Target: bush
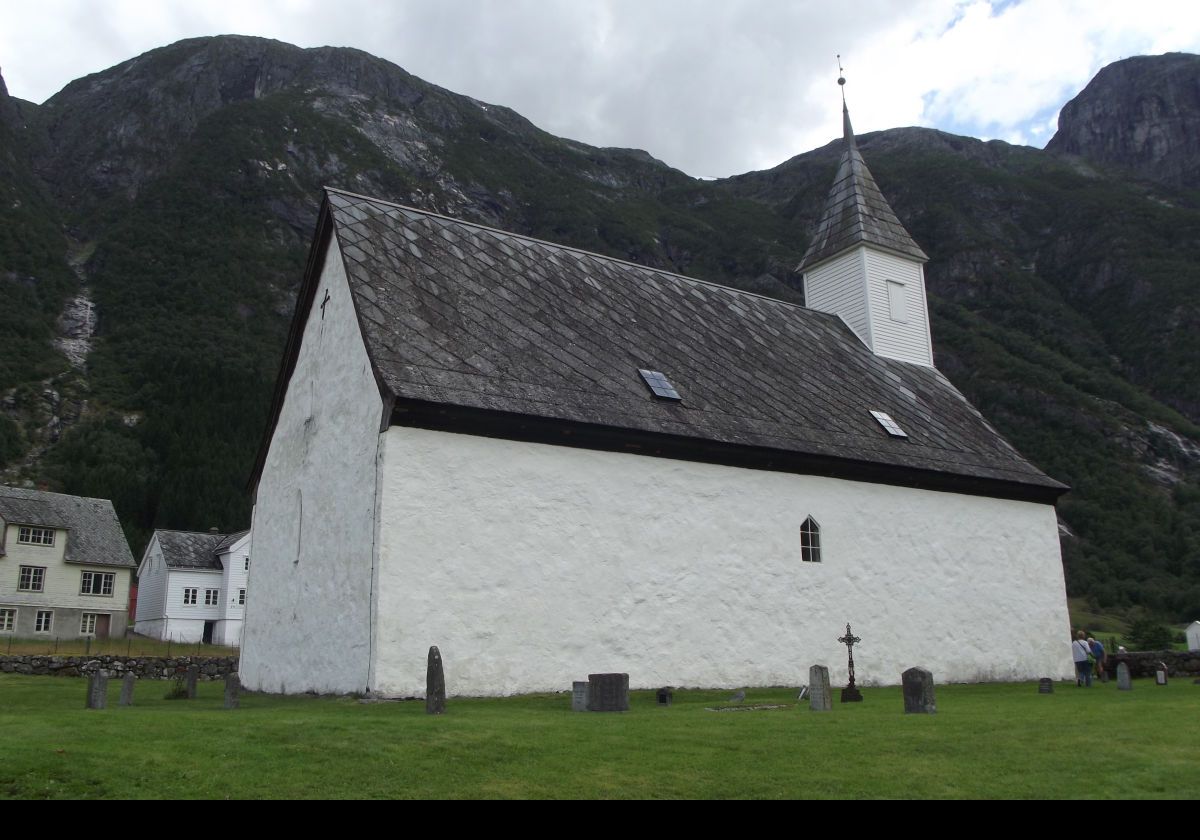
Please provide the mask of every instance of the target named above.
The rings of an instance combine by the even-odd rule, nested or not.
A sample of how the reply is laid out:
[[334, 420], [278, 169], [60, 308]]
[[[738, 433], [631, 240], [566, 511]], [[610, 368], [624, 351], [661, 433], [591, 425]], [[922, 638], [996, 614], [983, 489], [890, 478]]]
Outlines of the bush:
[[1142, 618], [1134, 622], [1128, 633], [1128, 640], [1135, 650], [1164, 650], [1170, 648], [1172, 640], [1172, 631], [1151, 619]]

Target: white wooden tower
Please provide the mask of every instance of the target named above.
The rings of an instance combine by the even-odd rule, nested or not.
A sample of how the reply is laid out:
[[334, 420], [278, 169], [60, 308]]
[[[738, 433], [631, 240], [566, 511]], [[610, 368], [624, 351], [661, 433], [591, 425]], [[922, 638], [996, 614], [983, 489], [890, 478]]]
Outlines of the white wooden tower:
[[876, 355], [933, 367], [933, 357], [923, 267], [928, 258], [900, 222], [879, 189], [858, 148], [843, 95], [844, 137], [845, 145], [836, 176], [815, 236], [797, 270], [803, 272], [806, 307], [838, 315]]

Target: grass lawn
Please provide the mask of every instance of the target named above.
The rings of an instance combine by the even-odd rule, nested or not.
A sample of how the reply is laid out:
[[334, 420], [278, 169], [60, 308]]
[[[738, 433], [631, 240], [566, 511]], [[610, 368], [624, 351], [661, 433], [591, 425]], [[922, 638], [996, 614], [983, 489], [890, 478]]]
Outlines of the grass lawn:
[[83, 679], [0, 675], [0, 798], [687, 798], [1193, 798], [1200, 787], [1200, 687], [1182, 678], [1163, 688], [1139, 679], [1130, 693], [1117, 692], [1115, 682], [1085, 690], [1059, 683], [1053, 695], [1037, 695], [1035, 684], [939, 685], [937, 716], [905, 716], [899, 687], [864, 689], [865, 702], [821, 714], [795, 707], [791, 689], [750, 689], [747, 704], [792, 703], [776, 711], [710, 713], [704, 707], [725, 704], [730, 692], [678, 691], [672, 708], [658, 708], [651, 692], [634, 692], [628, 714], [572, 713], [569, 694], [490, 699], [450, 699], [446, 716], [426, 716], [423, 702], [361, 704], [353, 699], [244, 695], [239, 711], [222, 710], [222, 683], [201, 683], [198, 701], [163, 700], [169, 682], [141, 681], [132, 708], [118, 707], [119, 681], [110, 681], [109, 709], [85, 711]]

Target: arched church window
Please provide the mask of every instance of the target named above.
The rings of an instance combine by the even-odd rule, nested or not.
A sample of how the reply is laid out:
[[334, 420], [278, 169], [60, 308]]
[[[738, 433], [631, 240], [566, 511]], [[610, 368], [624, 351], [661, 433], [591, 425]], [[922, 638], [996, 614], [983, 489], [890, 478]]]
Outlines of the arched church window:
[[821, 562], [820, 539], [820, 525], [809, 515], [801, 526], [801, 549], [803, 562]]

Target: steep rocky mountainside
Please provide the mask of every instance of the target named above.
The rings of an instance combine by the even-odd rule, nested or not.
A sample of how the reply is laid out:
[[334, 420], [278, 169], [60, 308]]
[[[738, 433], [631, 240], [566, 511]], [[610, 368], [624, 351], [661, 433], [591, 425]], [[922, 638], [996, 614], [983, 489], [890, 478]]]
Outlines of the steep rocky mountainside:
[[[370, 194], [785, 298], [801, 301], [798, 264], [832, 181], [838, 142], [770, 169], [712, 183], [692, 179], [641, 151], [595, 148], [549, 135], [510, 110], [452, 94], [359, 51], [327, 48], [308, 50], [257, 38], [222, 37], [181, 41], [73, 83], [39, 107], [0, 94], [0, 292], [13, 303], [0, 313], [0, 476], [113, 499], [137, 552], [152, 527], [236, 529], [249, 521], [245, 481], [259, 438], [323, 184]], [[1070, 591], [1107, 607], [1140, 604], [1180, 618], [1200, 609], [1200, 218], [1195, 193], [1121, 174], [1082, 148], [1068, 156], [912, 128], [860, 137], [861, 150], [902, 220], [933, 259], [927, 266], [937, 364], [1024, 453], [1075, 489], [1060, 505]], [[1175, 143], [1160, 157], [1182, 172], [1196, 153]], [[1102, 134], [1105, 117], [1098, 110], [1090, 123]]]
[[1064, 106], [1060, 114], [1058, 131], [1046, 147], [1047, 151], [1080, 156], [1089, 160], [1124, 167], [1142, 178], [1175, 187], [1200, 189], [1200, 64], [1200, 56], [1177, 53], [1154, 57], [1144, 56], [1121, 60], [1102, 69], [1080, 94]]

